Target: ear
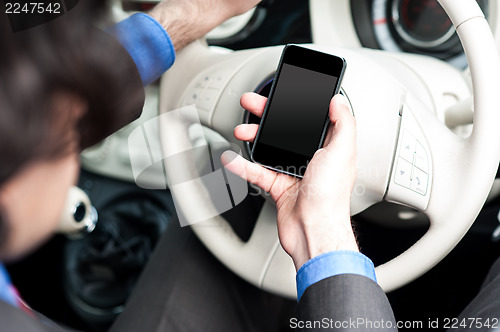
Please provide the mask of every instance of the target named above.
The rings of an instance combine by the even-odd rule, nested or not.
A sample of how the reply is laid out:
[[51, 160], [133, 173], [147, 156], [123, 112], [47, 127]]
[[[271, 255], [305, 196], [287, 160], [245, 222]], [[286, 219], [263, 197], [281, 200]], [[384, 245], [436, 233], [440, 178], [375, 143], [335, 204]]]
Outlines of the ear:
[[7, 219], [5, 210], [1, 201], [0, 202], [0, 261], [2, 261], [2, 254], [3, 248], [8, 237], [9, 229], [9, 225]]

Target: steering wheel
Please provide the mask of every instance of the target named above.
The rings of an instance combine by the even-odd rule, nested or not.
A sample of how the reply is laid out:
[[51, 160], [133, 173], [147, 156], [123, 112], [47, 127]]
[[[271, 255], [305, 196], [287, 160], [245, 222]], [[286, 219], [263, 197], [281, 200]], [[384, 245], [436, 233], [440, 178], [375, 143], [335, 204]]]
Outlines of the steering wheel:
[[[492, 34], [480, 8], [474, 0], [439, 0], [457, 30], [468, 60], [472, 81], [475, 113], [473, 131], [467, 139], [456, 136], [435, 115], [436, 108], [443, 107], [436, 99], [432, 87], [444, 89], [458, 96], [470, 93], [468, 82], [459, 71], [438, 60], [422, 56], [389, 54], [381, 51], [358, 49], [347, 50], [319, 45], [305, 46], [343, 56], [348, 64], [342, 87], [351, 104], [357, 122], [358, 176], [352, 196], [351, 215], [356, 214], [383, 200], [404, 204], [424, 212], [431, 222], [427, 233], [402, 254], [375, 268], [378, 281], [385, 291], [391, 291], [419, 277], [445, 257], [465, 235], [483, 206], [493, 182], [500, 161], [500, 115], [497, 95], [500, 90], [500, 61]], [[237, 145], [247, 158], [249, 153], [244, 144], [233, 137], [233, 129], [244, 120], [244, 111], [239, 105], [239, 98], [245, 92], [254, 90], [263, 80], [274, 72], [283, 46], [233, 52], [208, 46], [201, 39], [179, 53], [176, 63], [162, 79], [160, 90], [160, 131], [165, 170], [178, 212], [205, 245], [220, 261], [237, 274], [258, 287], [288, 297], [296, 297], [294, 265], [281, 247], [277, 235], [275, 206], [269, 200], [265, 201], [249, 240], [242, 241], [222, 216], [202, 177], [199, 166], [205, 163], [197, 157], [181, 154], [210, 144], [193, 139], [193, 123], [212, 129], [197, 132], [207, 143], [211, 137]], [[211, 135], [212, 130], [221, 135]]]

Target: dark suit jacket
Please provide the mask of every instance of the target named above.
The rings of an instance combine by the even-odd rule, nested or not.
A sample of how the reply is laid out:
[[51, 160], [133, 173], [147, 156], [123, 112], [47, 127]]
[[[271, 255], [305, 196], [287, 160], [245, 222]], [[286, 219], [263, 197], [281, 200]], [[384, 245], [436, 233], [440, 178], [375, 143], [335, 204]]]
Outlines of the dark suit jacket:
[[349, 274], [327, 278], [307, 288], [300, 300], [297, 309], [297, 315], [291, 322], [292, 328], [296, 327], [306, 331], [338, 330], [347, 331], [364, 331], [375, 330], [379, 331], [396, 330], [396, 324], [393, 312], [386, 296], [378, 284], [366, 277]]
[[[322, 331], [330, 329], [344, 331], [354, 330], [359, 331], [381, 331], [396, 330], [396, 324], [391, 307], [382, 289], [374, 282], [368, 278], [356, 275], [341, 275], [325, 279], [309, 287], [304, 293], [298, 305], [296, 319], [297, 324], [302, 324], [304, 331]], [[500, 326], [500, 259], [497, 259], [488, 274], [478, 294], [458, 317], [458, 323], [464, 320], [469, 323], [471, 318], [480, 324], [489, 321], [489, 326], [471, 327], [464, 327], [459, 324], [447, 326], [454, 331], [473, 331], [497, 330]], [[310, 325], [319, 320], [315, 327]], [[429, 327], [423, 326], [424, 331]]]
[[0, 300], [0, 332], [57, 332], [70, 331], [60, 327], [53, 322], [43, 317], [32, 317], [23, 311], [12, 306]]
[[[366, 277], [348, 274], [331, 277], [321, 281], [309, 287], [304, 293], [297, 307], [296, 317], [290, 321], [291, 327], [304, 331], [322, 331], [326, 330], [347, 331], [381, 331], [396, 330], [396, 324], [392, 310], [385, 294], [377, 284]], [[458, 319], [471, 317], [487, 319], [498, 318], [500, 314], [500, 259], [493, 266], [478, 295], [464, 311]], [[0, 332], [47, 332], [68, 331], [46, 320], [35, 319], [22, 311], [0, 301]], [[132, 326], [131, 321], [142, 321], [146, 325], [142, 314], [138, 317], [131, 317], [135, 310], [122, 317], [119, 321], [128, 323], [115, 326], [116, 331], [131, 330], [126, 328]], [[142, 302], [146, 311], [154, 309]], [[168, 330], [175, 332], [176, 328]], [[156, 321], [155, 325], [162, 326]], [[164, 330], [160, 328], [156, 331]]]

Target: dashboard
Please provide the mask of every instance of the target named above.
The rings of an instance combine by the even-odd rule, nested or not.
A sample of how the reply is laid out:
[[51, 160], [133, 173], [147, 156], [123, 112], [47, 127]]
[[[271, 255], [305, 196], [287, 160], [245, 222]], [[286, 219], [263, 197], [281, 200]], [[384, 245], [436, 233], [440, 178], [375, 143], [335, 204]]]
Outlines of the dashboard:
[[[234, 49], [251, 48], [289, 43], [326, 43], [342, 47], [364, 47], [392, 52], [403, 52], [427, 55], [446, 61], [458, 68], [465, 68], [467, 64], [459, 41], [451, 22], [437, 0], [311, 0], [307, 1], [295, 0], [264, 0], [254, 10], [229, 20], [209, 33], [207, 37], [210, 44]], [[117, 19], [138, 11], [148, 11], [161, 0], [116, 0], [114, 8]], [[499, 15], [499, 6], [496, 0], [477, 0], [495, 34], [499, 36], [497, 23]]]
[[[290, 43], [313, 43], [333, 45], [346, 48], [356, 48], [363, 47], [394, 52], [403, 52], [427, 55], [441, 59], [460, 69], [466, 68], [466, 60], [453, 27], [436, 0], [334, 0], [264, 0], [256, 9], [227, 21], [206, 35], [209, 44], [235, 50], [253, 48]], [[142, 118], [112, 136], [99, 145], [83, 153], [82, 162], [84, 169], [113, 178], [134, 182], [130, 161], [127, 138], [131, 131], [143, 122], [158, 115], [158, 84], [153, 84], [146, 89], [146, 102]], [[115, 0], [113, 7], [114, 19], [120, 20], [137, 11], [147, 12], [160, 0]], [[500, 34], [497, 22], [500, 15], [500, 6], [496, 0], [477, 0], [484, 12], [497, 39]], [[405, 219], [410, 219], [415, 216], [413, 212], [405, 210]], [[382, 212], [386, 215], [388, 209], [382, 208]]]
[[[370, 1], [358, 0], [352, 0], [351, 5], [353, 22], [362, 46], [372, 48], [377, 48], [394, 52], [405, 52], [428, 55], [447, 61], [457, 67], [465, 68], [467, 64], [458, 38], [450, 20], [443, 9], [436, 0], [374, 0]], [[489, 5], [488, 0], [477, 0], [487, 18]]]
[[[327, 43], [344, 47], [364, 47], [392, 52], [403, 52], [427, 55], [446, 61], [458, 68], [465, 68], [467, 63], [459, 41], [451, 22], [437, 0], [342, 0], [336, 1], [310, 0], [313, 40], [317, 43]], [[499, 36], [498, 26], [499, 8], [497, 1], [487, 0], [477, 0], [490, 24], [495, 36]]]

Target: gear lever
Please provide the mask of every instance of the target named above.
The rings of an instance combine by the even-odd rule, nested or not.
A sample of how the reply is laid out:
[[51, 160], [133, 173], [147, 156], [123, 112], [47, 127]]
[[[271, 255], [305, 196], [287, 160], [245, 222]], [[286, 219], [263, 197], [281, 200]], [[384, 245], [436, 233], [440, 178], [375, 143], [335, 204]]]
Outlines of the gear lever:
[[92, 233], [96, 226], [98, 219], [97, 210], [93, 207], [87, 194], [78, 187], [74, 186], [69, 190], [65, 207], [61, 216], [58, 232], [64, 234], [70, 238], [76, 239]]

